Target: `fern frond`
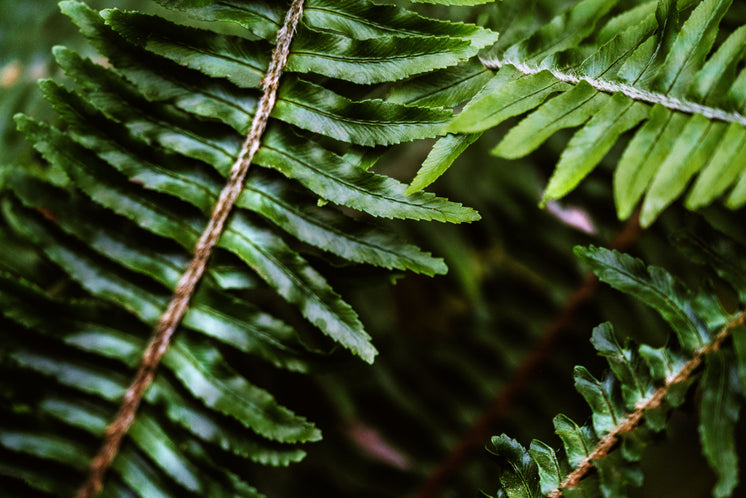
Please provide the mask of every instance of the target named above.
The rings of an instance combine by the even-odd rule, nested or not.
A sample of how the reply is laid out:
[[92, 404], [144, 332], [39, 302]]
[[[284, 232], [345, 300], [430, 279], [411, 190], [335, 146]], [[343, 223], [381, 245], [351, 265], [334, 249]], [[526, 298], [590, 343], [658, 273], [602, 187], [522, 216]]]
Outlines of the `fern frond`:
[[[31, 242], [69, 290], [57, 296], [27, 265], [13, 265], [0, 276], [2, 328], [9, 331], [1, 353], [3, 379], [25, 375], [31, 396], [22, 396], [13, 384], [2, 382], [4, 402], [35, 413], [34, 421], [15, 417], [0, 432], [1, 471], [51, 494], [70, 493], [95, 455], [81, 497], [95, 494], [109, 462], [113, 471], [102, 490], [105, 495], [260, 496], [242, 479], [242, 461], [284, 466], [304, 456], [297, 444], [320, 439], [320, 431], [280, 403], [249, 374], [266, 366], [304, 373], [335, 357], [339, 346], [371, 363], [377, 353], [354, 310], [326, 281], [324, 264], [366, 264], [433, 275], [446, 272], [444, 262], [359, 218], [364, 216], [457, 222], [478, 220], [476, 211], [430, 194], [405, 195], [406, 185], [367, 170], [388, 145], [440, 135], [453, 107], [476, 92], [473, 84], [452, 98], [446, 90], [460, 84], [454, 69], [496, 39], [493, 33], [475, 26], [427, 19], [401, 8], [360, 2], [309, 1], [295, 32], [303, 2], [296, 0], [289, 12], [275, 2], [162, 1], [163, 5], [198, 19], [194, 24], [174, 11], [167, 18], [131, 11], [109, 10], [98, 13], [78, 1], [62, 1], [61, 8], [108, 63], [101, 65], [65, 47], [54, 48], [55, 60], [75, 84], [71, 90], [49, 79], [39, 83], [43, 94], [65, 124], [58, 127], [19, 114], [16, 124], [47, 164], [46, 170], [7, 166], [3, 172], [2, 215], [15, 235]], [[393, 88], [415, 104], [366, 97], [385, 94]], [[294, 326], [297, 314], [318, 330]], [[65, 468], [40, 478], [39, 468]], [[106, 443], [97, 456], [93, 450], [102, 435]], [[360, 211], [351, 217], [337, 206]], [[255, 168], [242, 180], [250, 162]], [[148, 329], [157, 329], [148, 344]]]
[[[738, 373], [743, 370], [743, 357], [729, 344], [742, 342], [740, 329], [746, 322], [746, 311], [731, 313], [725, 311], [710, 293], [694, 293], [660, 267], [645, 268], [641, 261], [617, 252], [590, 247], [577, 249], [576, 254], [589, 265], [602, 281], [641, 300], [653, 308], [670, 324], [677, 336], [679, 348], [669, 345], [656, 349], [646, 345], [636, 346], [629, 341], [622, 347], [618, 342], [612, 327], [608, 322], [594, 329], [591, 341], [599, 354], [607, 360], [610, 370], [601, 381], [582, 367], [575, 367], [575, 387], [592, 409], [592, 423], [581, 427], [563, 415], [555, 417], [555, 432], [563, 440], [564, 458], [543, 442], [533, 441], [528, 451], [505, 435], [493, 438], [489, 450], [508, 462], [500, 477], [504, 492], [510, 497], [597, 495], [612, 497], [626, 496], [626, 487], [641, 484], [643, 475], [637, 465], [644, 447], [651, 435], [665, 429], [667, 412], [681, 404], [690, 385], [698, 381], [702, 391], [699, 431], [705, 455], [719, 478], [713, 491], [714, 497], [730, 496], [738, 482], [737, 461], [733, 440], [743, 395]], [[589, 472], [593, 468], [597, 469], [597, 478]], [[515, 485], [517, 480], [524, 484], [521, 488]], [[697, 379], [701, 368], [705, 373]]]
[[[510, 129], [492, 151], [495, 156], [512, 159], [528, 155], [561, 129], [578, 128], [562, 153], [544, 193], [542, 204], [567, 195], [598, 165], [625, 133], [636, 130], [618, 161], [614, 175], [614, 196], [619, 218], [628, 218], [642, 198], [641, 224], [648, 227], [666, 207], [683, 195], [691, 183], [685, 206], [697, 210], [726, 194], [725, 205], [734, 209], [746, 203], [743, 193], [746, 122], [743, 64], [746, 28], [742, 27], [732, 32], [710, 53], [719, 34], [719, 24], [733, 2], [725, 0], [639, 2], [631, 5], [605, 0], [581, 0], [521, 41], [497, 48], [482, 58], [485, 66], [497, 70], [495, 76], [447, 128], [451, 133], [474, 134], [472, 141], [484, 131], [518, 115], [529, 114]], [[437, 162], [442, 170], [453, 160], [439, 157], [436, 150], [426, 163]], [[419, 188], [438, 176], [428, 175]]]

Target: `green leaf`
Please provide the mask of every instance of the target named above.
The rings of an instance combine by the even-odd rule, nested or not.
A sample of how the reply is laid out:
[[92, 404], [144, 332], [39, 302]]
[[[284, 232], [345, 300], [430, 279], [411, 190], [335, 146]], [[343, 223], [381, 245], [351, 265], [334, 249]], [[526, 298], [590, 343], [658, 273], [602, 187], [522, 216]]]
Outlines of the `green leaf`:
[[457, 64], [476, 53], [469, 41], [453, 38], [439, 37], [390, 36], [373, 39], [354, 40], [334, 34], [311, 30], [300, 26], [297, 41], [293, 46], [285, 69], [291, 72], [306, 73], [310, 72], [359, 84], [370, 84], [401, 79], [435, 69], [443, 68]]
[[274, 41], [277, 32], [281, 27], [285, 10], [284, 6], [270, 0], [254, 0], [249, 3], [238, 0], [229, 0], [218, 2], [214, 2], [210, 0], [155, 0], [159, 3], [173, 9], [181, 10], [206, 21], [222, 21], [235, 23], [256, 36]]
[[488, 450], [504, 460], [505, 466], [500, 475], [500, 481], [503, 489], [509, 498], [537, 498], [541, 495], [537, 465], [532, 459], [526, 449], [514, 440], [504, 435], [492, 437]]
[[[522, 77], [514, 75], [514, 79], [504, 84], [496, 91], [471, 102], [465, 109], [452, 120], [446, 130], [452, 133], [476, 133], [484, 131], [499, 124], [509, 118], [520, 114], [536, 107], [552, 94], [569, 89], [569, 85], [557, 81], [553, 75], [547, 71]], [[512, 68], [508, 66], [499, 72], [506, 74], [510, 74]], [[498, 73], [495, 78], [505, 78]]]
[[608, 323], [604, 323], [593, 329], [591, 342], [601, 356], [605, 357], [613, 373], [620, 383], [627, 410], [634, 410], [637, 404], [652, 394], [653, 387], [647, 374], [640, 366], [640, 362], [636, 353], [633, 349], [623, 348], [618, 344], [612, 325]]
[[553, 421], [556, 434], [561, 438], [564, 444], [564, 449], [570, 464], [574, 469], [585, 459], [590, 456], [598, 439], [591, 427], [587, 426], [580, 427], [568, 417], [562, 414], [558, 414]]
[[603, 381], [596, 380], [584, 367], [576, 366], [574, 370], [575, 385], [576, 389], [585, 399], [592, 409], [593, 426], [596, 434], [601, 437], [613, 431], [620, 425], [624, 418], [624, 411], [614, 387], [613, 377], [607, 375]]
[[448, 134], [437, 141], [426, 158], [417, 174], [405, 192], [406, 195], [410, 195], [424, 189], [445, 173], [459, 155], [482, 135], [476, 132], [475, 134], [459, 135]]
[[710, 465], [717, 475], [718, 479], [712, 494], [717, 497], [731, 496], [738, 483], [738, 460], [735, 444], [735, 425], [738, 419], [741, 403], [737, 395], [741, 390], [733, 355], [723, 351], [711, 353], [707, 357], [702, 384], [702, 401], [700, 407], [700, 418], [699, 431], [704, 453]]
[[311, 27], [334, 31], [355, 39], [373, 39], [394, 36], [419, 36], [426, 37], [437, 36], [468, 39], [477, 50], [497, 41], [497, 34], [489, 30], [472, 25], [434, 20], [423, 17], [404, 9], [392, 6], [371, 4], [367, 1], [353, 0], [332, 1], [328, 0], [314, 0], [305, 7], [305, 20]]
[[451, 116], [451, 112], [445, 110], [406, 106], [378, 100], [368, 100], [361, 102], [353, 102], [321, 87], [304, 81], [286, 78], [278, 96], [278, 101], [273, 112], [273, 117], [302, 128], [346, 142], [368, 146], [387, 145], [420, 138], [430, 138], [440, 135], [443, 126]]
[[546, 444], [537, 440], [533, 440], [528, 451], [531, 457], [537, 465], [540, 478], [541, 490], [542, 494], [547, 494], [555, 489], [559, 489], [561, 484], [564, 480], [565, 474], [562, 470], [560, 463], [553, 449]]
[[541, 200], [544, 206], [548, 201], [561, 198], [578, 185], [580, 181], [592, 171], [609, 151], [621, 134], [635, 126], [647, 117], [649, 110], [647, 106], [631, 100], [619, 94], [614, 94], [611, 98], [586, 125], [574, 134], [567, 147], [563, 152]]
[[444, 106], [450, 107], [458, 105], [476, 95], [492, 77], [492, 72], [485, 68], [480, 62], [471, 60], [456, 66], [436, 71], [423, 76], [412, 78], [396, 84], [389, 94], [387, 101], [406, 105], [435, 107]]
[[653, 107], [650, 113], [650, 119], [643, 125], [630, 142], [620, 160], [614, 178], [614, 188], [617, 211], [620, 218], [629, 217], [637, 203], [653, 178], [672, 145], [672, 141], [679, 135], [686, 119], [683, 115], [673, 114], [662, 106], [657, 105]]
[[705, 206], [724, 193], [728, 187], [736, 181], [739, 175], [746, 167], [746, 129], [739, 125], [732, 123], [728, 127], [705, 167], [695, 181], [686, 199], [687, 208], [694, 210]]
[[618, 252], [592, 246], [588, 248], [576, 247], [575, 254], [596, 273], [600, 279], [620, 291], [633, 295], [649, 306], [655, 309], [674, 329], [681, 345], [687, 352], [691, 352], [705, 345], [709, 340], [709, 333], [704, 323], [692, 307], [690, 292], [662, 268], [652, 266], [646, 269], [642, 261]]
[[597, 113], [606, 102], [607, 96], [598, 92], [586, 83], [582, 82], [576, 87], [549, 100], [535, 110], [509, 131], [491, 153], [507, 159], [513, 159], [523, 157], [534, 151], [552, 135], [562, 129], [581, 125]]
[[746, 396], [746, 330], [742, 327], [737, 327], [732, 332], [734, 347], [734, 351], [736, 358], [736, 362], [741, 390], [742, 395]]

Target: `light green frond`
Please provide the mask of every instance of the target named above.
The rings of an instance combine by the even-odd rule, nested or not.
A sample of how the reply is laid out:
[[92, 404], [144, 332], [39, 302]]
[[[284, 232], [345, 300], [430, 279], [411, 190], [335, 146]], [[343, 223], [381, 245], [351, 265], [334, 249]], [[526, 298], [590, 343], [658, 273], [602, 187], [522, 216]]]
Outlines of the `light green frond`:
[[567, 195], [599, 165], [622, 137], [632, 136], [615, 167], [614, 192], [619, 218], [628, 218], [641, 202], [641, 223], [647, 227], [672, 203], [685, 195], [688, 209], [701, 209], [725, 194], [726, 204], [732, 209], [743, 204], [741, 149], [746, 122], [743, 94], [744, 27], [723, 34], [719, 25], [733, 3], [729, 0], [704, 0], [700, 2], [648, 2], [631, 6], [605, 0], [581, 0], [517, 43], [496, 47], [481, 58], [485, 65], [497, 71], [491, 90], [477, 95], [447, 127], [450, 133], [474, 134], [495, 127], [512, 117], [528, 114], [518, 123], [509, 128], [492, 153], [507, 159], [517, 159], [534, 151], [560, 130], [578, 128], [562, 152], [543, 195], [542, 205]]

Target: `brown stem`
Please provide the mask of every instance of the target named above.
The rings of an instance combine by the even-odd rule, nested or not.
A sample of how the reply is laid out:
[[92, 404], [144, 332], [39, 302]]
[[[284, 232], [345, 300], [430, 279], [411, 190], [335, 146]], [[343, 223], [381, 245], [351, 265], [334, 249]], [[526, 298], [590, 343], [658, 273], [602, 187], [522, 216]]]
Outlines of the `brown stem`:
[[102, 446], [92, 461], [85, 480], [77, 494], [77, 498], [91, 498], [100, 492], [106, 471], [119, 451], [123, 439], [132, 424], [144, 393], [153, 380], [157, 367], [169, 347], [172, 336], [187, 311], [192, 296], [204, 272], [213, 249], [221, 235], [234, 204], [241, 192], [249, 167], [258, 148], [275, 102], [280, 77], [285, 66], [294, 34], [303, 10], [303, 0], [294, 0], [287, 14], [283, 25], [278, 32], [272, 58], [262, 85], [263, 94], [249, 132], [243, 144], [237, 159], [233, 165], [227, 182], [220, 194], [209, 221], [196, 246], [193, 258], [177, 285], [169, 305], [159, 320], [144, 353], [138, 370], [125, 394], [115, 419], [106, 429]]
[[[472, 455], [481, 450], [497, 424], [509, 414], [517, 398], [527, 390], [538, 371], [551, 357], [557, 342], [570, 328], [579, 310], [592, 299], [598, 284], [598, 279], [592, 274], [587, 274], [581, 285], [566, 301], [559, 315], [544, 331], [539, 343], [517, 368], [507, 386], [498, 393], [485, 411], [478, 417], [464, 436], [456, 444], [447, 456], [431, 474], [417, 493], [415, 498], [435, 498], [439, 493], [452, 479]], [[636, 241], [640, 230], [637, 212], [616, 236], [611, 244], [612, 248], [623, 250], [631, 246]]]
[[592, 461], [606, 456], [615, 445], [620, 435], [630, 432], [636, 428], [642, 420], [646, 410], [657, 408], [661, 405], [672, 386], [685, 381], [689, 379], [702, 363], [707, 354], [717, 351], [729, 336], [731, 330], [746, 323], [746, 310], [741, 312], [718, 333], [713, 342], [698, 351], [692, 359], [684, 365], [680, 371], [670, 379], [666, 379], [666, 383], [655, 391], [653, 395], [643, 403], [638, 405], [635, 411], [629, 414], [613, 431], [602, 438], [593, 450], [562, 483], [559, 488], [551, 491], [547, 496], [551, 498], [559, 498], [563, 496], [561, 489], [576, 486], [594, 466]]

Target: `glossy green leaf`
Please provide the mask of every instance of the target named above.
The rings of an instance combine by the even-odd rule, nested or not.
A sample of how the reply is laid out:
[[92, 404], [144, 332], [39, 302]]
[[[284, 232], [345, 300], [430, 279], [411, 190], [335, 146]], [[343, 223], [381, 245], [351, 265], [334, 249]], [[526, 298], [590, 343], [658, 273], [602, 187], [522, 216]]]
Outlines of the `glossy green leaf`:
[[[447, 129], [450, 133], [477, 133], [498, 125], [505, 120], [534, 108], [542, 102], [553, 93], [563, 91], [571, 88], [566, 84], [558, 81], [547, 70], [536, 74], [518, 78], [501, 86], [498, 90], [470, 103], [465, 109], [452, 120]], [[501, 71], [510, 72], [510, 66]]]
[[575, 254], [592, 269], [602, 281], [621, 291], [637, 297], [657, 311], [674, 329], [683, 348], [690, 353], [709, 342], [709, 333], [705, 325], [692, 307], [690, 292], [662, 268], [652, 266], [646, 269], [642, 261], [627, 255], [601, 248], [587, 248], [576, 247]]
[[546, 444], [537, 440], [533, 440], [528, 451], [531, 457], [537, 465], [540, 478], [541, 492], [547, 494], [554, 490], [559, 488], [565, 476], [565, 472], [563, 472], [560, 463], [554, 450]]
[[475, 134], [457, 135], [448, 134], [437, 141], [426, 158], [417, 174], [405, 192], [408, 195], [418, 192], [428, 186], [445, 173], [448, 169], [461, 153], [479, 138], [482, 134], [476, 133]]
[[652, 385], [646, 372], [640, 368], [639, 360], [635, 351], [627, 348], [622, 348], [618, 342], [613, 329], [610, 323], [604, 323], [594, 329], [592, 335], [591, 342], [599, 354], [606, 358], [612, 371], [621, 384], [622, 391], [627, 410], [634, 410], [635, 406], [651, 394]]
[[608, 375], [603, 381], [599, 381], [583, 367], [577, 366], [574, 372], [576, 390], [583, 396], [592, 409], [593, 415], [593, 426], [596, 433], [601, 437], [614, 430], [620, 425], [625, 415], [617, 393], [615, 392], [613, 378]]
[[543, 195], [542, 201], [543, 205], [550, 200], [561, 198], [578, 185], [580, 181], [592, 171], [609, 151], [621, 134], [635, 126], [647, 117], [649, 110], [647, 106], [624, 97], [616, 93], [583, 128], [576, 132], [563, 152]]
[[591, 454], [598, 438], [589, 426], [580, 427], [565, 415], [559, 414], [553, 420], [556, 434], [560, 437], [564, 445], [565, 452], [571, 466], [576, 467]]
[[493, 437], [488, 450], [499, 457], [504, 461], [505, 470], [499, 475], [502, 488], [509, 498], [537, 498], [541, 495], [537, 465], [529, 455], [525, 448], [514, 440], [504, 435]]

